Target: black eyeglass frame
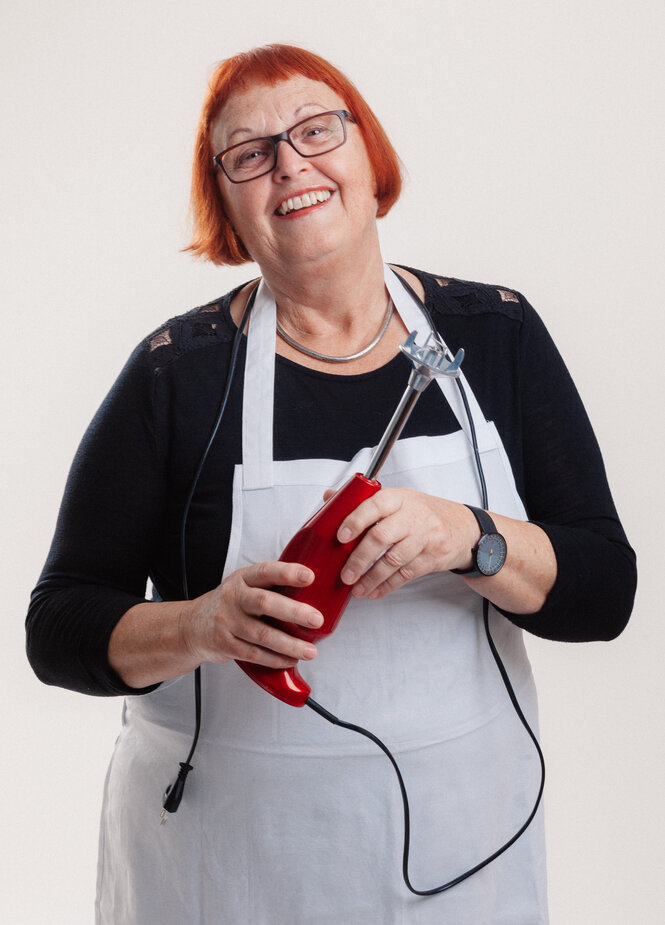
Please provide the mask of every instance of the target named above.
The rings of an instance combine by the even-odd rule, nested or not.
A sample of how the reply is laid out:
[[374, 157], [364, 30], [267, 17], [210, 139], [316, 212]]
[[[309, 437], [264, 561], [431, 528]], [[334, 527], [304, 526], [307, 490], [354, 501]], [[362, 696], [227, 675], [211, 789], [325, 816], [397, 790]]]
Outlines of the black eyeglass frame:
[[[311, 158], [332, 152], [345, 144], [347, 140], [346, 120], [358, 124], [352, 114], [345, 110], [332, 110], [311, 115], [295, 124], [282, 132], [271, 136], [263, 136], [242, 141], [227, 148], [213, 157], [213, 163], [222, 170], [227, 179], [234, 184], [249, 182], [273, 171], [277, 163], [277, 146], [280, 141], [285, 141], [302, 157]], [[343, 139], [335, 146], [324, 151], [311, 154], [303, 154], [296, 147], [291, 138], [291, 133], [301, 125], [318, 117], [335, 114], [341, 119], [343, 133]], [[224, 166], [223, 159], [230, 151], [253, 142], [261, 142], [268, 141], [272, 144], [273, 152], [273, 161], [271, 167], [254, 176], [238, 180], [231, 177]]]

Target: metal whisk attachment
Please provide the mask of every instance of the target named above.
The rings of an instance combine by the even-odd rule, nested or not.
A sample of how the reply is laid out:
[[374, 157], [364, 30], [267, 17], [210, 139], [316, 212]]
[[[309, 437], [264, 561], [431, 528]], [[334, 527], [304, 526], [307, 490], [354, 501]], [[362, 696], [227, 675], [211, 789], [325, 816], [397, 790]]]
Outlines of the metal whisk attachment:
[[400, 349], [408, 358], [413, 366], [406, 389], [392, 418], [373, 455], [367, 470], [364, 474], [367, 479], [375, 479], [406, 423], [417, 400], [434, 378], [444, 376], [455, 378], [459, 376], [461, 363], [464, 357], [464, 351], [461, 347], [452, 360], [447, 359], [446, 352], [440, 340], [432, 335], [428, 337], [423, 346], [416, 345], [416, 332], [412, 331]]

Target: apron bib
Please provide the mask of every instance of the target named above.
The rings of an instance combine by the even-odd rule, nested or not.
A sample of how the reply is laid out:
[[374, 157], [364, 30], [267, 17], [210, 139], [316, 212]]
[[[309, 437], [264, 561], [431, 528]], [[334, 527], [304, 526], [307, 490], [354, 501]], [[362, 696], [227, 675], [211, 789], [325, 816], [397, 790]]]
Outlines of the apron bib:
[[[189, 675], [163, 684], [151, 694], [125, 699], [122, 730], [107, 776], [101, 831], [97, 910], [97, 925], [334, 925], [428, 925], [445, 921], [461, 925], [547, 925], [542, 809], [523, 837], [496, 861], [454, 889], [428, 899], [409, 894], [401, 878], [403, 815], [398, 785], [388, 759], [367, 739], [328, 723], [308, 709], [295, 709], [269, 696], [232, 663], [202, 665], [203, 724], [181, 808], [159, 827], [162, 791], [190, 748], [193, 727], [193, 677]], [[412, 806], [410, 877], [416, 888], [427, 889], [453, 878], [485, 858], [510, 838], [528, 816], [539, 786], [539, 764], [533, 746], [512, 708], [484, 635], [481, 600], [459, 576], [447, 572], [418, 578], [381, 601], [351, 600], [334, 634], [321, 642], [316, 660], [298, 665], [316, 700], [343, 719], [369, 728], [393, 750], [403, 774]], [[323, 491], [367, 467], [373, 448], [363, 448], [350, 462], [328, 459], [272, 460], [272, 422], [275, 364], [275, 302], [262, 281], [249, 324], [243, 400], [243, 462], [234, 472], [232, 529], [223, 576], [260, 560], [275, 560], [292, 535], [321, 503]], [[406, 487], [482, 507], [467, 418], [454, 381], [436, 379], [461, 426], [450, 435], [398, 439], [379, 477], [384, 487]], [[519, 519], [526, 517], [498, 431], [483, 415], [465, 380], [489, 494], [488, 509]], [[536, 693], [520, 629], [491, 609], [491, 631], [526, 716], [537, 732]], [[430, 331], [425, 317], [388, 267], [385, 282], [407, 330], [417, 330], [420, 344]]]

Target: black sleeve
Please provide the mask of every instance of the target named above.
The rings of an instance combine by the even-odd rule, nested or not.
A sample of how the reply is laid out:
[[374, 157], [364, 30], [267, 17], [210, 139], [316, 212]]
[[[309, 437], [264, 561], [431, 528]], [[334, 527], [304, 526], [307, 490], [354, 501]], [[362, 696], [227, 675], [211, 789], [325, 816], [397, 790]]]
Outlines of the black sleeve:
[[154, 375], [146, 363], [144, 348], [137, 348], [118, 378], [89, 427], [78, 450], [69, 475], [50, 552], [39, 581], [33, 593], [26, 622], [28, 657], [36, 674], [44, 682], [95, 695], [137, 693], [122, 682], [108, 664], [107, 646], [113, 628], [127, 609], [144, 600], [151, 552], [160, 523], [166, 489], [164, 460], [156, 444], [153, 407]]
[[529, 518], [546, 532], [554, 548], [558, 569], [557, 579], [542, 609], [536, 614], [527, 616], [507, 614], [514, 623], [539, 636], [562, 641], [608, 640], [617, 636], [626, 625], [632, 608], [636, 584], [635, 555], [626, 538], [611, 496], [600, 451], [583, 405], [566, 367], [542, 322], [530, 305], [523, 300], [525, 314], [521, 337], [521, 365], [523, 372], [521, 393], [523, 470], [525, 501]]

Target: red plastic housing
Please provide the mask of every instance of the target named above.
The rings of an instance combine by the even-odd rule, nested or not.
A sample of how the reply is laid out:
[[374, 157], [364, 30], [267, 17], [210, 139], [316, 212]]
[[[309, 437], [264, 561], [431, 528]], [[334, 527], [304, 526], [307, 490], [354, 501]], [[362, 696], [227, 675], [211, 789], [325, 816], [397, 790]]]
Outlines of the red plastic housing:
[[[319, 610], [325, 619], [319, 629], [308, 629], [295, 624], [273, 621], [276, 626], [299, 638], [315, 643], [333, 632], [347, 605], [352, 587], [341, 582], [340, 575], [342, 567], [362, 536], [348, 543], [342, 544], [335, 538], [342, 521], [365, 500], [380, 490], [381, 484], [356, 472], [303, 526], [288, 543], [279, 560], [304, 564], [315, 573], [315, 580], [305, 588], [282, 587], [273, 589], [295, 600], [305, 602]], [[247, 662], [237, 661], [243, 671], [266, 691], [289, 705], [300, 707], [305, 705], [311, 689], [296, 668], [274, 669]]]

